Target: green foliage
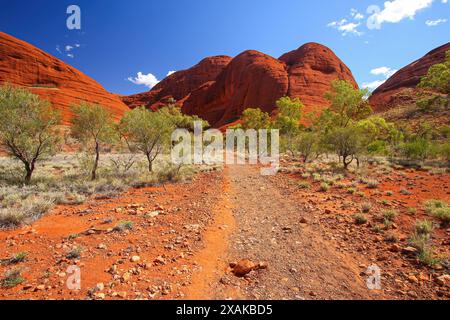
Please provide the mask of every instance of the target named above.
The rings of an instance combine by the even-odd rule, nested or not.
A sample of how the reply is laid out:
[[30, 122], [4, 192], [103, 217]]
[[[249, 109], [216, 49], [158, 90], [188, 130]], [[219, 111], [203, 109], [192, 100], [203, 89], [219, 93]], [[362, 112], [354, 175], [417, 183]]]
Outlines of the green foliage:
[[355, 221], [356, 224], [359, 225], [363, 225], [367, 223], [367, 219], [364, 215], [360, 214], [355, 214], [353, 217]]
[[327, 143], [330, 147], [342, 160], [345, 169], [349, 168], [348, 167], [359, 154], [363, 151], [364, 147], [364, 139], [362, 135], [358, 133], [359, 129], [352, 125], [350, 126], [333, 128], [325, 137]]
[[436, 90], [441, 93], [448, 94], [450, 93], [450, 51], [446, 51], [446, 57], [445, 62], [433, 65], [428, 71], [427, 75], [422, 78], [419, 86], [425, 88], [430, 88]]
[[172, 131], [175, 129], [175, 124], [178, 118], [177, 116], [174, 117], [165, 110], [154, 112], [150, 111], [143, 107], [141, 107], [127, 112], [122, 119], [118, 126], [121, 137], [125, 140], [131, 151], [135, 151], [143, 153], [146, 157], [148, 162], [148, 168], [149, 172], [153, 172], [153, 163], [158, 156], [167, 148], [170, 146], [170, 140]]
[[428, 220], [424, 220], [420, 221], [416, 221], [415, 228], [415, 232], [420, 235], [430, 235], [433, 230], [434, 227], [432, 222]]
[[307, 181], [302, 181], [298, 182], [298, 187], [301, 189], [310, 189], [311, 187], [310, 183]]
[[202, 128], [206, 128], [209, 127], [209, 123], [195, 115], [191, 116], [186, 115], [182, 113], [180, 108], [174, 105], [170, 104], [162, 108], [157, 111], [169, 120], [168, 121], [172, 122], [173, 126], [177, 128], [186, 129], [193, 131], [195, 122], [202, 122]]
[[406, 142], [401, 145], [402, 153], [406, 158], [413, 160], [419, 160], [423, 161], [429, 158], [438, 153], [437, 145], [425, 138], [417, 138], [409, 142]]
[[83, 148], [90, 154], [94, 156], [94, 160], [92, 164], [91, 173], [91, 179], [94, 180], [97, 178], [97, 170], [100, 157], [100, 152], [102, 147], [112, 144], [116, 137], [114, 125], [110, 114], [104, 106], [82, 102], [80, 105], [72, 107], [73, 117], [71, 120], [71, 135], [82, 144]]
[[303, 106], [298, 98], [294, 99], [287, 97], [282, 97], [276, 102], [277, 106], [277, 114], [273, 123], [273, 127], [280, 130], [281, 137], [281, 141], [280, 141], [282, 149], [289, 151], [294, 155], [296, 147], [296, 137], [300, 131], [300, 120], [302, 116], [302, 112]]
[[18, 253], [13, 255], [9, 258], [0, 260], [0, 265], [12, 265], [20, 263], [25, 261], [27, 257], [28, 254], [25, 252], [20, 252]]
[[383, 216], [385, 220], [392, 222], [397, 218], [398, 214], [398, 212], [394, 210], [387, 210], [383, 212]]
[[53, 109], [48, 102], [41, 99], [27, 90], [14, 87], [10, 85], [5, 85], [0, 87], [0, 148], [23, 163], [26, 173], [24, 178], [26, 183], [30, 182], [37, 162], [53, 154], [59, 145], [60, 139], [60, 135], [56, 128], [60, 123], [60, 113]]
[[450, 222], [450, 205], [446, 202], [442, 200], [430, 200], [425, 203], [425, 207], [428, 214], [440, 220], [444, 226], [447, 226]]
[[416, 103], [419, 110], [424, 113], [441, 111], [446, 110], [450, 107], [450, 99], [447, 97], [435, 94], [430, 97], [423, 98], [421, 99]]
[[117, 232], [121, 232], [127, 230], [132, 230], [134, 225], [134, 223], [130, 221], [121, 221], [112, 229]]
[[73, 260], [74, 259], [79, 259], [81, 257], [82, 249], [80, 247], [76, 247], [71, 250], [66, 254], [66, 258], [69, 259]]
[[4, 277], [0, 282], [0, 286], [4, 288], [11, 288], [16, 286], [24, 282], [25, 280], [22, 276], [22, 270], [18, 268], [6, 272]]
[[319, 139], [316, 133], [312, 132], [301, 132], [296, 138], [295, 142], [296, 144], [296, 148], [299, 152], [302, 157], [304, 162], [306, 163], [310, 158], [313, 154], [318, 152], [319, 145]]
[[352, 120], [355, 121], [363, 119], [369, 116], [373, 112], [366, 98], [369, 93], [367, 89], [363, 90], [355, 89], [352, 84], [343, 80], [337, 80], [332, 83], [332, 91], [326, 94], [326, 98], [330, 101], [331, 105], [330, 109], [335, 115], [335, 125], [342, 127], [346, 127]]
[[271, 122], [270, 115], [267, 113], [258, 108], [247, 108], [243, 113], [241, 117], [242, 125], [242, 129], [253, 129], [257, 130], [262, 129], [270, 129], [271, 126]]

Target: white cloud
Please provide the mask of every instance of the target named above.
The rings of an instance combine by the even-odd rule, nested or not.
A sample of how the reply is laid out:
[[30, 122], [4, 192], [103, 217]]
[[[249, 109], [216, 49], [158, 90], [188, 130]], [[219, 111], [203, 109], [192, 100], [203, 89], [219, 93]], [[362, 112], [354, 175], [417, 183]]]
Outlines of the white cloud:
[[364, 18], [364, 15], [357, 11], [359, 10], [352, 8], [351, 11], [350, 15], [356, 20], [360, 20]]
[[365, 88], [371, 90], [369, 91], [373, 91], [380, 86], [385, 83], [387, 79], [383, 80], [377, 80], [372, 82], [364, 83], [362, 84], [362, 88]]
[[74, 47], [70, 45], [66, 45], [65, 47], [65, 51], [68, 52], [69, 52], [74, 49]]
[[443, 5], [444, 4], [448, 3], [448, 0], [442, 0]]
[[168, 77], [173, 74], [177, 72], [178, 71], [169, 71], [166, 76], [167, 77]]
[[407, 18], [412, 19], [414, 18], [417, 12], [431, 6], [434, 0], [394, 0], [390, 1], [386, 1], [384, 4], [384, 9], [375, 11], [373, 7], [369, 7], [368, 12], [373, 13], [369, 18], [374, 28], [379, 29], [383, 23], [397, 23]]
[[391, 76], [397, 72], [397, 70], [392, 69], [388, 67], [381, 67], [370, 70], [372, 71], [369, 72], [374, 75], [382, 75], [386, 77], [387, 78], [391, 77]]
[[330, 27], [337, 29], [344, 37], [348, 34], [353, 34], [359, 36], [364, 34], [357, 29], [360, 25], [360, 23], [358, 23], [350, 22], [345, 18], [338, 21], [334, 21], [329, 23], [327, 26]]
[[150, 88], [150, 89], [154, 87], [155, 85], [159, 83], [159, 81], [154, 75], [150, 73], [146, 75], [141, 72], [137, 72], [137, 77], [128, 77], [127, 80], [137, 85], [144, 85]]
[[74, 58], [74, 54], [70, 53], [66, 55], [70, 58]]
[[427, 20], [425, 23], [427, 26], [432, 27], [436, 26], [443, 23], [447, 22], [447, 19], [437, 19], [435, 20]]
[[375, 68], [370, 71], [371, 75], [382, 76], [385, 78], [381, 79], [370, 82], [364, 83], [362, 85], [363, 88], [367, 88], [371, 91], [373, 91], [387, 81], [387, 79], [397, 72], [398, 71], [389, 67], [384, 66], [382, 67]]

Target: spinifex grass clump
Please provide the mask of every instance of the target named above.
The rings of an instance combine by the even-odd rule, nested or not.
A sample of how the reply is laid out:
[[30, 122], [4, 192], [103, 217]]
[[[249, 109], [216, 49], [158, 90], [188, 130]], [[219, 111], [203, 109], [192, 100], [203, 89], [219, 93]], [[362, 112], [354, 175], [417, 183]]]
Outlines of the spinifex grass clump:
[[9, 258], [4, 259], [0, 260], [0, 264], [3, 265], [11, 265], [20, 263], [25, 261], [27, 257], [28, 254], [25, 252], [20, 252], [18, 253], [13, 255]]
[[430, 200], [425, 203], [425, 207], [428, 214], [440, 220], [443, 225], [446, 226], [450, 223], [450, 205], [446, 202], [442, 200]]
[[25, 280], [22, 276], [22, 270], [18, 268], [9, 271], [5, 273], [4, 277], [0, 282], [0, 286], [4, 288], [11, 288], [16, 286], [24, 282]]

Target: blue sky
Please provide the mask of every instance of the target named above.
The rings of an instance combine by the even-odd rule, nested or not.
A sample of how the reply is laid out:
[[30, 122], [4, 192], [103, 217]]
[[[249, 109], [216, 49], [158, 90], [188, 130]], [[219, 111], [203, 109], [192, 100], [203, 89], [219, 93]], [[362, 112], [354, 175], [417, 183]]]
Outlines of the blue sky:
[[[318, 42], [328, 46], [349, 66], [360, 85], [380, 83], [391, 73], [418, 58], [434, 48], [450, 41], [450, 0], [353, 0], [316, 0], [312, 1], [292, 0], [196, 0], [185, 1], [125, 0], [94, 0], [84, 1], [46, 0], [20, 1], [0, 0], [0, 30], [33, 44], [79, 69], [99, 82], [109, 91], [122, 94], [129, 94], [147, 91], [156, 78], [161, 80], [171, 71], [188, 68], [207, 56], [223, 54], [234, 56], [247, 49], [255, 49], [276, 57], [307, 42]], [[70, 30], [66, 27], [67, 7], [74, 4], [81, 8], [81, 30]], [[136, 81], [138, 71], [142, 73], [141, 81]], [[139, 85], [128, 80], [146, 83]]]

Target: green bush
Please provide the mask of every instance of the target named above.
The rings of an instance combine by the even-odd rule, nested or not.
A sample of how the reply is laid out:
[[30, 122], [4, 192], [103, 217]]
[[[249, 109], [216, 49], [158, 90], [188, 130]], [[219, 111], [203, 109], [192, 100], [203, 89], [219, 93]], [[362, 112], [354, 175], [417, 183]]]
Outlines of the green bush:
[[425, 220], [421, 220], [423, 221], [416, 221], [415, 228], [415, 232], [420, 235], [430, 235], [433, 230], [433, 224], [431, 221]]
[[354, 220], [357, 225], [362, 225], [367, 223], [367, 219], [364, 215], [360, 214], [357, 214], [353, 216]]
[[440, 220], [444, 225], [448, 225], [450, 222], [450, 206], [445, 201], [441, 200], [430, 200], [425, 203], [426, 212], [432, 216]]

